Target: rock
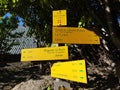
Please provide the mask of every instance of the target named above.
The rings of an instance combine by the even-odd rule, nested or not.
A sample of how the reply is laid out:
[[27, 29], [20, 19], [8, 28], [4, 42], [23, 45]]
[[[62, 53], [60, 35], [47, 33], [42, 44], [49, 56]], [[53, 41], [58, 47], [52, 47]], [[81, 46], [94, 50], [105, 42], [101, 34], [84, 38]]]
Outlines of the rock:
[[39, 80], [35, 80], [31, 79], [25, 82], [21, 82], [21, 83], [17, 85], [12, 89], [10, 90], [43, 90], [48, 87], [48, 86], [53, 84], [54, 83], [52, 78], [49, 76], [44, 76], [43, 79]]

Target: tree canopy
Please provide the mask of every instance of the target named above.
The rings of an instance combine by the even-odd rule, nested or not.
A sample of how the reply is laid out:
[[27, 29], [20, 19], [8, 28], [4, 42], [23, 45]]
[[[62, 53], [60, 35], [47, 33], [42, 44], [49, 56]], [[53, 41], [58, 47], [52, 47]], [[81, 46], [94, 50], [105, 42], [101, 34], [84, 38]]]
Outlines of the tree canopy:
[[[104, 28], [106, 32], [104, 32], [106, 34], [107, 34], [111, 41], [116, 48], [120, 48], [119, 33], [119, 28], [117, 18], [118, 15], [119, 17], [119, 10], [120, 4], [119, 0], [113, 0], [115, 1], [107, 0], [86, 0], [76, 1], [78, 0], [71, 1], [73, 0], [61, 0], [57, 1], [53, 0], [41, 0], [43, 1], [37, 0], [9, 0], [7, 3], [7, 0], [0, 1], [3, 2], [3, 10], [7, 10], [13, 13], [17, 14], [23, 18], [24, 18], [25, 23], [26, 25], [31, 27], [30, 35], [31, 34], [33, 34], [33, 32], [38, 34], [39, 33], [39, 35], [36, 36], [36, 38], [40, 38], [41, 35], [43, 42], [45, 37], [47, 42], [52, 41], [46, 36], [50, 36], [50, 32], [48, 28], [47, 32], [48, 32], [49, 35], [45, 36], [43, 34], [46, 30], [43, 29], [47, 28], [45, 27], [50, 28], [52, 25], [52, 11], [55, 10], [65, 9], [67, 10], [67, 14], [68, 22], [67, 26], [78, 26], [78, 22], [80, 21], [83, 16], [84, 18], [84, 20], [82, 22], [86, 23], [84, 27], [89, 28], [90, 28], [95, 31], [95, 29], [102, 38], [105, 37], [104, 39], [106, 39], [106, 37], [101, 29], [102, 28]], [[40, 30], [37, 30], [38, 29]]]
[[10, 52], [8, 51], [11, 50], [12, 46], [17, 45], [19, 45], [19, 42], [17, 42], [16, 38], [20, 38], [24, 32], [19, 32], [21, 33], [15, 32], [15, 30], [18, 26], [18, 21], [14, 15], [15, 14], [11, 15], [8, 17], [2, 17], [0, 20], [0, 55], [3, 54]]

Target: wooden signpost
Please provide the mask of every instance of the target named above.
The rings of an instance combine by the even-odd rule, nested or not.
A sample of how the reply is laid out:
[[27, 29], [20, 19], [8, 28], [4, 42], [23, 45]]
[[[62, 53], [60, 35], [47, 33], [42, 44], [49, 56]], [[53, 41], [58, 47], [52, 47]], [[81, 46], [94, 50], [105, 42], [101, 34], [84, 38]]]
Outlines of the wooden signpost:
[[[81, 29], [68, 27], [60, 27], [63, 26], [67, 25], [67, 21], [66, 18], [67, 20], [66, 10], [55, 10], [57, 11], [53, 11], [53, 24], [52, 33], [53, 31], [52, 36], [53, 34], [52, 38], [52, 42], [55, 43], [69, 43], [84, 44], [93, 43], [91, 44], [95, 43], [93, 44], [99, 44], [99, 37], [95, 34], [94, 33], [82, 28]], [[57, 78], [65, 79], [69, 80], [83, 83], [87, 83], [87, 78], [86, 69], [85, 60], [76, 60], [78, 61], [74, 61], [64, 62], [54, 63], [51, 69], [51, 76]], [[53, 88], [55, 88], [59, 87], [55, 84], [55, 87]], [[60, 81], [59, 84], [64, 83]], [[58, 27], [55, 27], [56, 26]]]

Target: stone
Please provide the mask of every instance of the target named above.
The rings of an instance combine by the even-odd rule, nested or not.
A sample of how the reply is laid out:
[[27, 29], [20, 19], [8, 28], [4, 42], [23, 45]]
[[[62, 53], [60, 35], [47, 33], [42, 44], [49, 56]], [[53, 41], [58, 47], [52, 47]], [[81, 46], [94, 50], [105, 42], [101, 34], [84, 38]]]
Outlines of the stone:
[[21, 83], [17, 85], [12, 89], [10, 90], [43, 90], [54, 83], [52, 78], [51, 78], [48, 76], [44, 77], [42, 78], [44, 79], [39, 80], [35, 80], [31, 79], [25, 82], [21, 82]]

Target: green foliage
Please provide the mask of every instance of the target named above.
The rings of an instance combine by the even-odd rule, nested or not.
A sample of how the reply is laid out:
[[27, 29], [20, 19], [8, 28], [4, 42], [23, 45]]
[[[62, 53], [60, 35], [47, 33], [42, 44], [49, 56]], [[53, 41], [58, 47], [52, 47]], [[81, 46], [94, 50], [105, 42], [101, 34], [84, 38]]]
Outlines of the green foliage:
[[[51, 43], [52, 39], [51, 34], [52, 36], [52, 11], [55, 10], [66, 9], [67, 11], [67, 26], [78, 27], [83, 27], [88, 28], [88, 29], [93, 31], [100, 36], [103, 41], [103, 39], [105, 40], [107, 44], [113, 44], [111, 45], [115, 48], [119, 48], [119, 44], [120, 42], [118, 37], [120, 36], [118, 35], [114, 35], [117, 37], [111, 36], [111, 33], [118, 34], [118, 28], [113, 28], [119, 26], [115, 26], [112, 28], [108, 27], [110, 26], [117, 25], [117, 22], [114, 20], [118, 18], [114, 16], [117, 14], [119, 13], [116, 13], [112, 12], [119, 9], [113, 5], [116, 3], [118, 7], [120, 5], [119, 1], [109, 1], [108, 4], [112, 11], [111, 10], [110, 14], [113, 14], [114, 17], [109, 18], [112, 23], [113, 21], [113, 25], [109, 25], [107, 15], [105, 10], [106, 6], [104, 5], [107, 5], [105, 1], [101, 0], [80, 0], [58, 0], [60, 1], [52, 0], [19, 0], [15, 3], [15, 7], [10, 7], [6, 8], [8, 9], [12, 12], [17, 14], [23, 18], [25, 22], [25, 25], [30, 27], [30, 30], [29, 30], [27, 35], [29, 36], [33, 36], [36, 38], [37, 44], [38, 47], [45, 46], [47, 46], [44, 44], [50, 43]], [[101, 42], [102, 47], [105, 48], [104, 45], [105, 44]], [[112, 47], [108, 45], [106, 46], [110, 49], [112, 49]], [[44, 43], [43, 45], [41, 44], [43, 41]], [[105, 30], [104, 32], [102, 29], [102, 28]], [[119, 42], [114, 42], [114, 41], [118, 41]], [[9, 2], [10, 4], [10, 1]]]
[[3, 19], [3, 17], [0, 21], [1, 21], [0, 26], [0, 54], [8, 53], [9, 50], [15, 45], [19, 45], [19, 42], [16, 41], [16, 38], [20, 38], [22, 36], [23, 32], [20, 33], [16, 32], [15, 31], [16, 28], [18, 27], [17, 22], [18, 22], [15, 18], [13, 14], [10, 18], [7, 18]]

